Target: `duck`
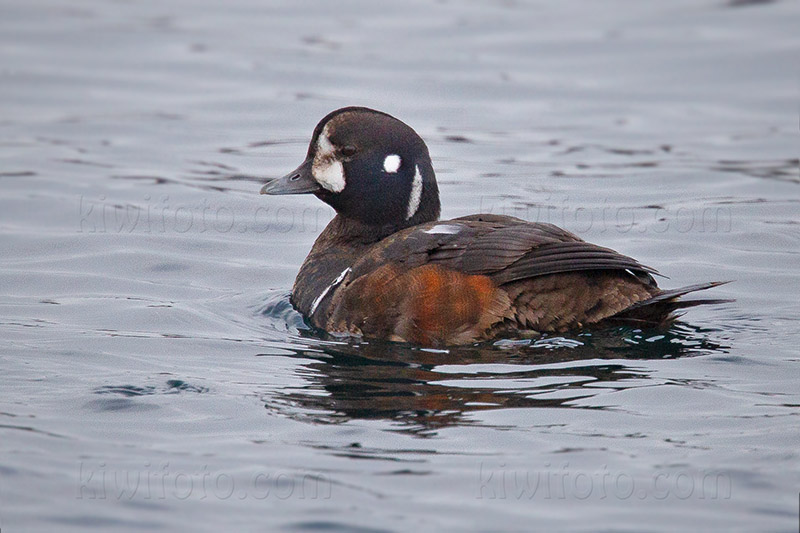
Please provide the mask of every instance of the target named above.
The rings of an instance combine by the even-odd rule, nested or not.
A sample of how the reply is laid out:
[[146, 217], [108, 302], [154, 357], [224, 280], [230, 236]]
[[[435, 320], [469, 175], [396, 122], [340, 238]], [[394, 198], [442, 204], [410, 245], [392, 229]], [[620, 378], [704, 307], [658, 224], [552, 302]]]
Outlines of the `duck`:
[[715, 281], [664, 291], [657, 286], [658, 271], [614, 250], [591, 243], [555, 225], [495, 214], [476, 214], [443, 221], [435, 172], [426, 143], [409, 125], [386, 113], [365, 107], [344, 107], [327, 114], [314, 128], [306, 157], [294, 171], [265, 183], [259, 193], [267, 195], [312, 194], [333, 208], [336, 214], [315, 241], [294, 282], [289, 301], [311, 326], [330, 334], [432, 346], [464, 345], [510, 335], [553, 334], [626, 324], [642, 327], [669, 326], [683, 308], [726, 301], [717, 299], [683, 299], [685, 295], [727, 283]]

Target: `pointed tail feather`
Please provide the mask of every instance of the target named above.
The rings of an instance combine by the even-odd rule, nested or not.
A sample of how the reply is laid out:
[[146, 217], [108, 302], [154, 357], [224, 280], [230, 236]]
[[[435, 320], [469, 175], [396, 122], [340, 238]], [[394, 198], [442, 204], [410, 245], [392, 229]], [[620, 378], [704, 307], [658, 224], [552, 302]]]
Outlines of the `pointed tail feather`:
[[640, 322], [650, 324], [658, 324], [676, 319], [674, 312], [680, 309], [702, 305], [726, 303], [733, 301], [732, 299], [704, 299], [678, 300], [684, 295], [730, 283], [730, 281], [718, 281], [692, 285], [676, 289], [664, 291], [653, 297], [634, 304], [609, 318], [611, 321], [616, 320]]

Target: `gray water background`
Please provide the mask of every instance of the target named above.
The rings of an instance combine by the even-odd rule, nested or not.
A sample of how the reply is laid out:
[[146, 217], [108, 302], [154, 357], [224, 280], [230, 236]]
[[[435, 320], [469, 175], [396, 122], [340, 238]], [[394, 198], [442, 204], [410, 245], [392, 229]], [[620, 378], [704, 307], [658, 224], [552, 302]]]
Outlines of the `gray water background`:
[[[170, 530], [383, 531], [502, 530], [641, 531], [646, 530], [797, 531], [799, 486], [800, 176], [798, 169], [798, 3], [789, 1], [343, 2], [4, 1], [0, 6], [0, 526], [5, 531]], [[233, 173], [279, 177], [302, 161], [313, 125], [328, 112], [344, 105], [366, 105], [392, 113], [414, 127], [429, 143], [447, 217], [487, 211], [553, 222], [660, 269], [667, 288], [710, 280], [736, 280], [712, 292], [735, 303], [691, 310], [670, 332], [620, 330], [485, 345], [444, 352], [325, 339], [305, 329], [286, 297], [299, 265], [332, 213], [312, 197], [259, 197], [259, 181], [231, 180]]]

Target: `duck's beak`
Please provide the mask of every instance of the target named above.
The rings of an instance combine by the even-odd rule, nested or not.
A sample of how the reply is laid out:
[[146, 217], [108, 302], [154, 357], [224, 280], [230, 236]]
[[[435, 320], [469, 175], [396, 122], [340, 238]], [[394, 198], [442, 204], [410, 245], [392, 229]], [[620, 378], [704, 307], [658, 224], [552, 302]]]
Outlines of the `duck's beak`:
[[263, 186], [260, 191], [260, 194], [280, 195], [289, 194], [302, 194], [313, 193], [318, 191], [322, 188], [312, 175], [312, 159], [306, 159], [299, 167], [282, 178], [274, 179]]

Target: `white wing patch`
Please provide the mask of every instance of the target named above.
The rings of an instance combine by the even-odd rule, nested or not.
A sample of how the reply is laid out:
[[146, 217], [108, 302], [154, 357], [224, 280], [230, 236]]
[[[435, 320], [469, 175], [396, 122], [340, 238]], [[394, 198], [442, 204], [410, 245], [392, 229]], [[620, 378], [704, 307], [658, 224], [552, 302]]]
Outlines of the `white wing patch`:
[[402, 160], [400, 156], [396, 154], [391, 154], [386, 157], [383, 164], [384, 171], [388, 173], [396, 173], [401, 166]]
[[330, 291], [332, 289], [341, 283], [350, 271], [352, 270], [351, 267], [347, 267], [346, 269], [342, 271], [336, 279], [320, 293], [320, 294], [312, 303], [311, 310], [310, 308], [309, 316], [314, 314], [314, 313], [321, 302]]
[[424, 230], [424, 233], [433, 234], [458, 234], [461, 230], [461, 226], [456, 224], [439, 224], [427, 230]]
[[335, 149], [329, 139], [328, 134], [328, 128], [327, 124], [320, 134], [317, 141], [317, 148], [312, 167], [312, 174], [315, 180], [325, 189], [337, 193], [343, 191], [346, 185], [344, 170], [342, 163], [336, 159]]
[[418, 164], [415, 168], [415, 173], [412, 184], [412, 187], [409, 198], [409, 202], [407, 208], [406, 219], [412, 218], [416, 213], [419, 208], [423, 186], [423, 181]]

